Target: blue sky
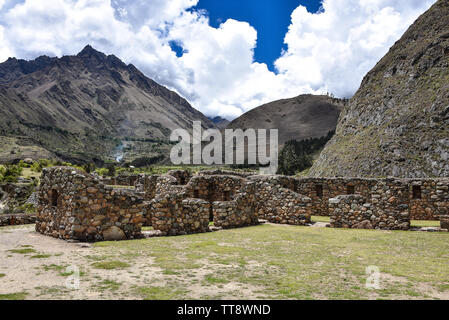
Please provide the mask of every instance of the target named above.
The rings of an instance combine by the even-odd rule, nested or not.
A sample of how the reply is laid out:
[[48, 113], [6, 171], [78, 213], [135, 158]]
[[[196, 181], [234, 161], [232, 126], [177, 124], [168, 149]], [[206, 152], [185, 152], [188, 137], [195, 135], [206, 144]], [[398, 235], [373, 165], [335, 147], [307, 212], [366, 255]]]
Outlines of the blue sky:
[[314, 13], [318, 11], [321, 6], [321, 0], [226, 0], [222, 1], [218, 0], [200, 0], [198, 4], [192, 9], [196, 10], [201, 9], [207, 10], [210, 25], [216, 28], [222, 23], [231, 18], [236, 20], [249, 22], [258, 32], [258, 37], [257, 46], [255, 49], [255, 61], [265, 63], [271, 71], [275, 71], [274, 62], [280, 57], [282, 49], [287, 50], [287, 46], [284, 43], [284, 39], [291, 21], [290, 17], [293, 11], [300, 5], [305, 6], [309, 12]]
[[88, 44], [107, 54], [114, 54], [125, 62], [133, 64], [149, 77], [179, 94], [207, 116], [221, 116], [230, 120], [262, 104], [303, 94], [322, 94], [331, 93], [338, 97], [351, 97], [359, 87], [363, 78], [388, 51], [414, 21], [437, 0], [322, 0], [322, 10], [317, 12], [321, 2], [314, 0], [44, 0], [0, 0], [0, 63], [10, 57], [33, 59], [41, 55], [57, 56], [77, 54]]

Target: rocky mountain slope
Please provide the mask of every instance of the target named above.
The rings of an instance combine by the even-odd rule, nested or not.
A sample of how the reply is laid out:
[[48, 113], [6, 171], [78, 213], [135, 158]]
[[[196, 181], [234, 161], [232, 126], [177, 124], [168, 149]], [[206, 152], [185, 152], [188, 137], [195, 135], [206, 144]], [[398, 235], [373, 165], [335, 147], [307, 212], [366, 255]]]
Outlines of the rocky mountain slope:
[[360, 88], [341, 115], [335, 136], [328, 144], [311, 171], [312, 176], [358, 176], [375, 177], [384, 176], [407, 177], [420, 177], [449, 176], [449, 0], [440, 0], [419, 18], [390, 50], [388, 54], [365, 77]]
[[[33, 61], [27, 61], [10, 58], [0, 66], [0, 139], [13, 138], [18, 146], [29, 147], [48, 152], [63, 159], [86, 161], [112, 159], [115, 148], [124, 140], [162, 144], [166, 143], [172, 130], [179, 128], [191, 130], [193, 120], [200, 120], [205, 128], [215, 128], [214, 124], [200, 112], [196, 110], [182, 97], [146, 77], [132, 65], [127, 65], [113, 55], [108, 56], [94, 49], [87, 45], [78, 55], [59, 58], [40, 57]], [[20, 157], [20, 153], [5, 149], [0, 151], [0, 159]], [[149, 144], [148, 150], [155, 149]], [[146, 149], [140, 146], [141, 153]]]
[[290, 140], [294, 139], [299, 141], [304, 139], [313, 138], [319, 138], [325, 136], [331, 131], [335, 130], [340, 112], [343, 105], [343, 101], [338, 99], [334, 99], [327, 96], [302, 95], [294, 98], [281, 100], [269, 103], [253, 109], [230, 123], [227, 127], [229, 129], [246, 129], [250, 128], [257, 129], [279, 129], [279, 142], [281, 145]]
[[221, 129], [226, 128], [230, 121], [219, 116], [215, 116], [217, 117], [209, 117], [209, 118], [217, 127], [217, 128]]

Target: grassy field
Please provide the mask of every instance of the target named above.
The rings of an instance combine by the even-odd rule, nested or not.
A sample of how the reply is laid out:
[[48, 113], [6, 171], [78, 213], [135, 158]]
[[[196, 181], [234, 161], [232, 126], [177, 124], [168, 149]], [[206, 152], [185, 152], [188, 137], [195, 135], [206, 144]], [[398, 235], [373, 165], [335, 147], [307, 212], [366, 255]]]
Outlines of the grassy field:
[[[0, 299], [20, 298], [25, 299], [263, 299], [449, 299], [449, 233], [354, 230], [302, 227], [266, 224], [259, 226], [177, 237], [167, 237], [119, 242], [101, 242], [81, 250], [77, 245], [35, 234], [31, 227], [0, 228], [0, 264], [2, 276], [0, 280]], [[81, 269], [81, 290], [71, 291], [64, 288], [64, 282], [71, 273], [66, 271], [66, 267], [75, 264]], [[366, 270], [370, 266], [378, 267], [380, 272], [379, 290], [366, 288], [367, 275]]]
[[[127, 255], [127, 263], [144, 258], [154, 261], [153, 266], [159, 267], [164, 277], [165, 285], [142, 285], [137, 288], [143, 298], [152, 299], [176, 298], [180, 299], [192, 296], [194, 288], [203, 287], [205, 294], [200, 298], [217, 299], [230, 296], [227, 288], [234, 288], [236, 298], [311, 299], [348, 299], [431, 298], [449, 298], [449, 234], [352, 230], [320, 229], [289, 226], [264, 225], [255, 227], [212, 233], [169, 238], [161, 238], [115, 243], [99, 243], [95, 245], [109, 260], [114, 261], [120, 258], [113, 254], [117, 250]], [[367, 266], [377, 266], [381, 273], [380, 290], [365, 289]]]

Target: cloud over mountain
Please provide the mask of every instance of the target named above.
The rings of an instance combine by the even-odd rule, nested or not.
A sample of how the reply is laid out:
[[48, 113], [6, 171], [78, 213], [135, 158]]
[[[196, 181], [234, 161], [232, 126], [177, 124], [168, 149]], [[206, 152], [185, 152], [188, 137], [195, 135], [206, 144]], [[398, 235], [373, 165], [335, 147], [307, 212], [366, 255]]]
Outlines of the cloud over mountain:
[[[388, 50], [412, 22], [432, 4], [434, 0], [412, 0], [408, 1], [392, 0], [325, 0], [321, 11], [315, 15], [300, 6], [292, 13], [290, 28], [284, 39], [289, 48], [281, 54], [276, 63], [277, 73], [270, 72], [265, 64], [254, 62], [254, 50], [257, 45], [257, 31], [247, 22], [229, 19], [217, 28], [210, 27], [206, 12], [190, 10], [198, 0], [156, 0], [152, 1], [136, 0], [132, 1], [120, 0], [25, 0], [0, 0], [0, 60], [4, 62], [9, 56], [30, 59], [42, 54], [59, 56], [77, 53], [88, 43], [109, 54], [114, 54], [128, 63], [133, 63], [148, 76], [178, 92], [203, 113], [231, 118], [262, 104], [278, 99], [291, 97], [303, 93], [320, 93], [331, 92], [338, 96], [349, 96], [354, 93], [363, 77]], [[183, 54], [178, 56], [169, 45], [174, 42], [183, 48]]]

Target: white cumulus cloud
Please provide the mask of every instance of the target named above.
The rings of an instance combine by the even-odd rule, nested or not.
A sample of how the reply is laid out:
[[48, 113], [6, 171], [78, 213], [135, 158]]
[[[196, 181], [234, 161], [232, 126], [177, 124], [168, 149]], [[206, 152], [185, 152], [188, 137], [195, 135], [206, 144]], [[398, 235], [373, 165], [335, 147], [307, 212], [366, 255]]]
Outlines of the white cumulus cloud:
[[[20, 58], [31, 59], [43, 54], [60, 56], [79, 52], [86, 44], [91, 44], [97, 49], [108, 54], [114, 54], [128, 63], [133, 63], [149, 77], [181, 94], [195, 107], [207, 115], [220, 115], [231, 119], [259, 105], [278, 99], [291, 97], [304, 93], [333, 93], [338, 96], [351, 96], [357, 89], [363, 77], [399, 38], [410, 24], [436, 0], [325, 0], [321, 12], [314, 14], [310, 13], [301, 5], [291, 14], [291, 24], [285, 37], [285, 42], [288, 48], [275, 63], [277, 73], [270, 72], [265, 64], [254, 61], [254, 51], [257, 46], [258, 34], [256, 29], [246, 22], [229, 19], [216, 28], [211, 27], [205, 13], [189, 10], [199, 0], [0, 0], [0, 61], [12, 56]], [[183, 47], [185, 53], [178, 58], [170, 46], [172, 40]]]
[[433, 4], [436, 0], [413, 0], [409, 1], [393, 0], [325, 0], [321, 12], [317, 14], [310, 14], [305, 7], [300, 6], [292, 13], [292, 21], [285, 39], [289, 49], [275, 62], [279, 72], [286, 76], [291, 84], [295, 83], [299, 86], [310, 85], [313, 90], [333, 93], [338, 96], [349, 97], [356, 91], [363, 77], [400, 37], [416, 18]]

